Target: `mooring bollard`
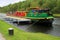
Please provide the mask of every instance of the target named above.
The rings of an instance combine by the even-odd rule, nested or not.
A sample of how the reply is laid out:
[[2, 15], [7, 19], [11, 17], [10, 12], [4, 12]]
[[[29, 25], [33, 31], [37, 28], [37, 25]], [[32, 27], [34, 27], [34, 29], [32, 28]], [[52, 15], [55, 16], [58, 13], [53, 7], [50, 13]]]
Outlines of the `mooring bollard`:
[[14, 29], [13, 28], [10, 28], [8, 29], [9, 35], [14, 35]]

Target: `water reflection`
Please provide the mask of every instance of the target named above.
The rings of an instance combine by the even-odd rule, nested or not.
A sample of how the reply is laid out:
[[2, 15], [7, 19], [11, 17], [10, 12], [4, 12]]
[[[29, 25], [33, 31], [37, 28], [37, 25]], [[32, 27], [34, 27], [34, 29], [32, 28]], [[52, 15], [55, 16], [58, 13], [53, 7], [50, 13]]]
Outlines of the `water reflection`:
[[12, 21], [8, 21], [8, 23], [10, 23], [15, 26], [21, 29], [22, 30], [24, 30], [26, 32], [32, 32], [39, 33], [43, 33], [50, 34], [56, 36], [60, 36], [60, 18], [55, 18], [55, 19], [52, 25], [48, 25], [48, 23], [42, 23], [44, 24], [38, 23], [34, 23], [36, 24], [31, 23], [34, 25], [32, 25], [27, 22], [20, 22], [19, 24], [11, 22]]
[[27, 31], [32, 32], [39, 32], [46, 33], [51, 32], [49, 31], [53, 28], [51, 24], [51, 26], [49, 25], [45, 25], [48, 23], [44, 24], [41, 24], [37, 23], [33, 25], [28, 28], [27, 27]]

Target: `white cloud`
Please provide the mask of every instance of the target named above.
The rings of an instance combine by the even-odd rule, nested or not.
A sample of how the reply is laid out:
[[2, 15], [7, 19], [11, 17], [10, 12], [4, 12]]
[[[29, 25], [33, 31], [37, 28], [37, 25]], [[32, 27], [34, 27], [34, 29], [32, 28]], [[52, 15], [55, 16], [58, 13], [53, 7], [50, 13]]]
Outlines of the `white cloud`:
[[21, 1], [25, 1], [23, 0], [0, 0], [0, 5], [1, 7], [6, 6], [6, 5], [15, 3]]

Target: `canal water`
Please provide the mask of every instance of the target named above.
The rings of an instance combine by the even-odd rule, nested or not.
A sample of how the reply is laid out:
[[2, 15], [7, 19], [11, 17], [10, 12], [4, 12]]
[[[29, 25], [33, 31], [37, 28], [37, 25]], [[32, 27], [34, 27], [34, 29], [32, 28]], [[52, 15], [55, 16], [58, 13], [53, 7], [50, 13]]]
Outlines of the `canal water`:
[[23, 23], [25, 22], [18, 24], [20, 25], [13, 23], [11, 22], [13, 21], [6, 21], [9, 23], [13, 25], [26, 32], [30, 32], [37, 33], [42, 33], [49, 34], [55, 36], [59, 36], [60, 38], [60, 18], [55, 18], [53, 23], [52, 26], [47, 25], [43, 24], [35, 23], [36, 24], [32, 23], [33, 24]]
[[54, 18], [54, 22], [53, 22], [52, 26], [46, 25], [45, 24], [33, 23], [32, 24], [24, 23], [24, 22], [19, 24], [19, 25], [12, 22], [12, 20], [8, 21], [5, 19], [4, 18], [5, 15], [1, 14], [0, 15], [0, 19], [1, 19], [10, 24], [19, 28], [20, 29], [25, 31], [28, 32], [41, 33], [49, 34], [55, 36], [59, 36], [60, 38], [60, 18]]

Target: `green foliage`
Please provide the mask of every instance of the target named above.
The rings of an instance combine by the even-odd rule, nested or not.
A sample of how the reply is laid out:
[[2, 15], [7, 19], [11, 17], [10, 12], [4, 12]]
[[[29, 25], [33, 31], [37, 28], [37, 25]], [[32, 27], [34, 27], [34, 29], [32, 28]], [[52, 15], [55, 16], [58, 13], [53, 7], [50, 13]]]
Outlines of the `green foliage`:
[[16, 11], [26, 10], [27, 8], [34, 7], [46, 8], [50, 8], [52, 13], [56, 13], [54, 12], [59, 13], [60, 13], [59, 11], [60, 9], [60, 0], [27, 0], [25, 1], [13, 4], [11, 4], [7, 6], [0, 8], [0, 12], [6, 12], [13, 11], [11, 12]]

